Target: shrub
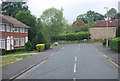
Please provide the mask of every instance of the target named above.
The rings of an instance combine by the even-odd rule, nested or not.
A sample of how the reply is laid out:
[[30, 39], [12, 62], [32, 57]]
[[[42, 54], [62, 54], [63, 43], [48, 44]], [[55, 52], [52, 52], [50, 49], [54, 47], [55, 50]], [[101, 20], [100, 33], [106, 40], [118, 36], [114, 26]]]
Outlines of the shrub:
[[45, 44], [37, 44], [36, 47], [38, 51], [39, 52], [44, 51], [45, 47]]
[[29, 41], [25, 43], [25, 48], [27, 51], [31, 51], [32, 49], [32, 45], [30, 41]]
[[120, 37], [118, 38], [114, 38], [110, 40], [110, 48], [115, 51], [120, 52]]
[[3, 54], [8, 54], [21, 52], [25, 52], [27, 50], [24, 48], [16, 48], [18, 49], [6, 50], [5, 51]]
[[49, 49], [51, 45], [51, 43], [46, 43], [45, 45], [45, 49]]
[[77, 32], [79, 33], [75, 33], [63, 34], [56, 36], [53, 37], [53, 40], [57, 41], [60, 40], [72, 41], [79, 40], [88, 39], [89, 33], [87, 32]]

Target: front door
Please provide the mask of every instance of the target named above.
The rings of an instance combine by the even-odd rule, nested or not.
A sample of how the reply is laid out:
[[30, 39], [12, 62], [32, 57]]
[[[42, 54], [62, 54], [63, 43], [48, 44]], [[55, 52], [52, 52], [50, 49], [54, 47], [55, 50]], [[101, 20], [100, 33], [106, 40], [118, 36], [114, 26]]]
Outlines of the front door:
[[10, 50], [10, 37], [7, 37], [7, 50]]

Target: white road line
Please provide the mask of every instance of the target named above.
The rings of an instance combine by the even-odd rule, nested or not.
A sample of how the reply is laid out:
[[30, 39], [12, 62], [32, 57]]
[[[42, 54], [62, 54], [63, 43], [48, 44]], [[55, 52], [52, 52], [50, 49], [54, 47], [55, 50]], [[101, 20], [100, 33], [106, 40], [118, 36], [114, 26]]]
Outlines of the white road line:
[[[111, 58], [110, 58], [106, 55], [102, 53], [99, 51], [98, 50], [98, 49], [95, 50], [106, 58], [109, 59], [113, 59]], [[119, 67], [118, 64], [117, 64], [111, 60], [108, 60], [116, 66]]]
[[118, 64], [117, 64], [112, 61], [109, 61], [115, 65], [115, 66], [119, 67]]
[[80, 43], [78, 46], [78, 52], [80, 48]]
[[75, 57], [75, 63], [77, 61], [77, 57]]
[[73, 81], [76, 81], [76, 78], [73, 78]]
[[74, 65], [74, 74], [76, 71], [76, 62]]

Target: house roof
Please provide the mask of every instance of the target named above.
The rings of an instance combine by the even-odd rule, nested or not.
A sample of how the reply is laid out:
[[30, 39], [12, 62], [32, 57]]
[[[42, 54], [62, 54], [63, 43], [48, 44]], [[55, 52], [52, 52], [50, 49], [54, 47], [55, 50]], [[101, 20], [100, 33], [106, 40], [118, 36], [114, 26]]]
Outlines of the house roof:
[[0, 18], [2, 18], [1, 22], [2, 20], [2, 23], [6, 23], [7, 22], [14, 25], [14, 26], [21, 27], [29, 28], [29, 27], [16, 19], [12, 17], [3, 15], [4, 14], [0, 14]]
[[[107, 22], [106, 24], [107, 20], [101, 20], [103, 21], [99, 21], [91, 26], [91, 28], [93, 28], [96, 27], [94, 28], [99, 27], [106, 27]], [[119, 25], [118, 20], [109, 20], [108, 23], [108, 27], [118, 27], [118, 23]]]

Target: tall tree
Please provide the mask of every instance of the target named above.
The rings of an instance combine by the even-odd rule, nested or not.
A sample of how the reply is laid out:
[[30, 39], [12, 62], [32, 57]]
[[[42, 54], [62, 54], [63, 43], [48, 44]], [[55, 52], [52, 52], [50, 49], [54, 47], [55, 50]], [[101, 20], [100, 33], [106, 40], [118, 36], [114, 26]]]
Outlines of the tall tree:
[[27, 6], [26, 2], [6, 2], [9, 0], [7, 0], [3, 2], [2, 3], [1, 7], [2, 5], [2, 12], [5, 16], [6, 15], [10, 16], [15, 17], [16, 13], [19, 11], [24, 10], [28, 10], [28, 6]]
[[[29, 39], [32, 42], [33, 48], [35, 48], [35, 46], [37, 43], [42, 43], [45, 42], [44, 38], [41, 32], [40, 32], [40, 29], [41, 29], [41, 22], [39, 21], [39, 19], [36, 19], [36, 17], [30, 13], [30, 11], [25, 11], [24, 9], [23, 11], [19, 11], [16, 15], [15, 18], [29, 26], [30, 28], [29, 28], [29, 34], [28, 34]], [[41, 38], [41, 39], [40, 39]], [[40, 39], [40, 40], [39, 39]]]
[[111, 18], [109, 17], [115, 18], [113, 17], [117, 14], [117, 10], [115, 8], [111, 8], [108, 12], [108, 17]]
[[90, 11], [86, 11], [88, 12], [84, 14], [79, 14], [81, 15], [77, 16], [76, 20], [82, 20], [86, 23], [90, 23], [90, 21], [93, 21], [104, 20], [104, 16], [101, 14], [97, 12], [89, 10]]
[[48, 8], [50, 9], [46, 9], [42, 14], [40, 18], [42, 22], [43, 24], [44, 22], [44, 28], [43, 26], [42, 31], [44, 35], [47, 39], [47, 40], [51, 40], [52, 37], [58, 34], [62, 33], [63, 29], [63, 25], [65, 24], [65, 18], [64, 20], [63, 15], [62, 10], [61, 10], [54, 8]]

